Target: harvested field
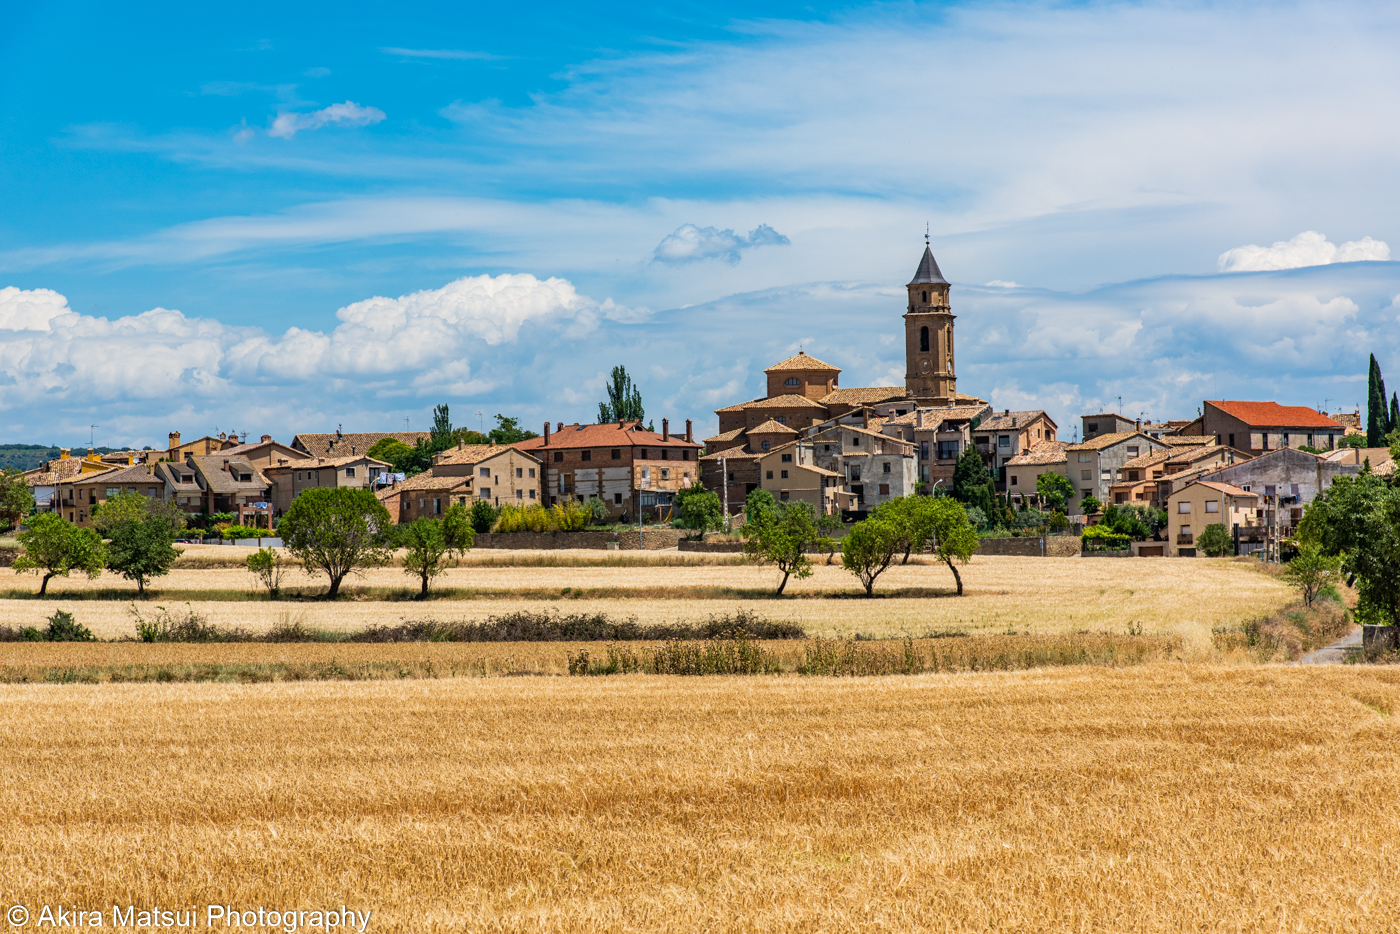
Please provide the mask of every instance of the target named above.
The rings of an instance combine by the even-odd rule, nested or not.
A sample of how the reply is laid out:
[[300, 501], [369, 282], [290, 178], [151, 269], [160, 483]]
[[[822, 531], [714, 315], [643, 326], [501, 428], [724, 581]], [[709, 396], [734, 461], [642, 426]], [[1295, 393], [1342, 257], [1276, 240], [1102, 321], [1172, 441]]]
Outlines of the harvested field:
[[[520, 608], [599, 612], [651, 622], [684, 622], [745, 608], [772, 619], [796, 622], [813, 635], [845, 636], [860, 633], [881, 637], [949, 631], [1045, 633], [1123, 631], [1138, 623], [1147, 634], [1178, 634], [1194, 645], [1209, 646], [1212, 629], [1276, 610], [1291, 598], [1285, 586], [1248, 564], [1221, 560], [1092, 560], [980, 556], [963, 570], [968, 592], [964, 598], [949, 597], [951, 577], [942, 565], [922, 564], [894, 568], [879, 580], [876, 599], [861, 598], [855, 579], [838, 567], [819, 566], [811, 579], [790, 583], [791, 598], [772, 599], [775, 571], [744, 565], [664, 568], [578, 567], [460, 568], [447, 572], [435, 586], [440, 596], [423, 604], [405, 599], [414, 586], [401, 571], [382, 568], [346, 582], [353, 599], [328, 604], [317, 599], [268, 603], [246, 572], [231, 570], [177, 570], [156, 583], [155, 604], [191, 603], [218, 624], [261, 631], [288, 613], [301, 617], [308, 626], [341, 631], [420, 618], [472, 619]], [[34, 625], [57, 605], [71, 610], [101, 637], [112, 638], [132, 632], [128, 604], [136, 589], [107, 573], [93, 582], [81, 577], [50, 582], [55, 598], [33, 600], [34, 577], [15, 575], [9, 599], [0, 599], [0, 624]], [[322, 593], [325, 583], [295, 572], [286, 586]]]
[[1130, 668], [855, 679], [630, 677], [241, 685], [0, 686], [0, 883], [10, 904], [83, 906], [225, 904], [309, 909], [342, 905], [374, 912], [369, 928], [382, 931], [1381, 931], [1396, 927], [1399, 817], [1390, 793], [1400, 775], [1400, 673], [1392, 669], [1211, 668], [1172, 664]]

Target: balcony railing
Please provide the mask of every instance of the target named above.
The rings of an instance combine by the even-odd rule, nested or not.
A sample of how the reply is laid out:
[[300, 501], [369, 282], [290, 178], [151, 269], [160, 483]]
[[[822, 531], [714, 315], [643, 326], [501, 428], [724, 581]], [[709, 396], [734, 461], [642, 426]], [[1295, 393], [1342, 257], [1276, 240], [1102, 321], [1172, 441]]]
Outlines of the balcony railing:
[[1181, 534], [1177, 536], [1176, 543], [1179, 545], [1191, 545], [1195, 542], [1192, 534]]

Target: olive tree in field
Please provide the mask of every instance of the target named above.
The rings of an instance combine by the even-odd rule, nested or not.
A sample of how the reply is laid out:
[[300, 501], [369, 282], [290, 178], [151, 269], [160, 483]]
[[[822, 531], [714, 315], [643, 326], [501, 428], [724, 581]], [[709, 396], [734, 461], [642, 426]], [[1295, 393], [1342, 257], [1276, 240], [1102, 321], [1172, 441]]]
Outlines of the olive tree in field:
[[108, 568], [137, 583], [139, 597], [144, 598], [146, 585], [153, 578], [166, 575], [181, 552], [172, 546], [176, 530], [165, 516], [152, 516], [141, 521], [131, 520], [124, 521], [113, 528], [108, 549]]
[[23, 551], [13, 566], [17, 574], [32, 571], [42, 575], [39, 594], [44, 596], [49, 580], [55, 576], [68, 576], [73, 569], [85, 572], [89, 578], [97, 578], [106, 564], [106, 548], [96, 531], [74, 525], [55, 513], [41, 513], [29, 519], [28, 528], [18, 534], [17, 539]]
[[806, 552], [824, 547], [827, 543], [818, 526], [815, 510], [806, 502], [791, 502], [778, 505], [772, 513], [760, 510], [754, 520], [746, 523], [742, 530], [745, 553], [762, 561], [775, 564], [783, 576], [775, 593], [781, 596], [790, 577], [805, 578], [812, 574], [812, 563]]
[[955, 577], [957, 595], [962, 596], [964, 592], [962, 579], [957, 567], [958, 563], [967, 563], [975, 552], [979, 542], [979, 536], [969, 521], [966, 511], [959, 503], [949, 498], [939, 498], [928, 505], [928, 520], [932, 528], [936, 556], [947, 565]]
[[841, 544], [843, 567], [856, 576], [864, 588], [867, 597], [873, 596], [873, 587], [878, 576], [888, 569], [894, 558], [904, 547], [904, 536], [899, 525], [876, 516], [872, 517], [851, 527]]
[[463, 505], [455, 504], [448, 509], [442, 520], [425, 517], [397, 528], [398, 545], [406, 549], [404, 564], [405, 573], [419, 578], [421, 583], [420, 599], [427, 597], [431, 580], [445, 571], [450, 559], [461, 554], [472, 546], [474, 538], [471, 515]]
[[325, 573], [331, 581], [327, 597], [336, 597], [345, 577], [352, 573], [383, 564], [388, 560], [392, 531], [391, 516], [371, 490], [346, 487], [308, 489], [296, 497], [278, 525], [278, 531], [288, 552], [303, 563], [304, 568]]

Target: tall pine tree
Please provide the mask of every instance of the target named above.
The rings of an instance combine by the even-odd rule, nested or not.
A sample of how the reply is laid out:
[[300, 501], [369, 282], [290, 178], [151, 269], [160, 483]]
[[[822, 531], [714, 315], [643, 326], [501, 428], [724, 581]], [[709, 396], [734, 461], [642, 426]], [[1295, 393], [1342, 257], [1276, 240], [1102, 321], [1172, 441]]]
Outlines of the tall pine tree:
[[1400, 429], [1400, 394], [1393, 393], [1390, 404], [1389, 417], [1389, 421], [1387, 429], [1387, 435]]
[[1367, 447], [1381, 447], [1385, 435], [1389, 429], [1390, 414], [1388, 410], [1384, 383], [1378, 363], [1372, 353], [1370, 360], [1370, 366], [1368, 379], [1367, 434]]

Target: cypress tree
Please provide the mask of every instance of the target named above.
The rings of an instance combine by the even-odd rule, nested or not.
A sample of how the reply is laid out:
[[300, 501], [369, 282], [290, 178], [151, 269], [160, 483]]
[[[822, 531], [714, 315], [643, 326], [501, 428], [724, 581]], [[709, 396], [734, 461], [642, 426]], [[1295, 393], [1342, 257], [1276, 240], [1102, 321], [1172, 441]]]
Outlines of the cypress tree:
[[1391, 399], [1387, 434], [1394, 432], [1400, 428], [1400, 394], [1393, 393]]
[[1380, 368], [1373, 353], [1370, 358], [1368, 381], [1367, 427], [1366, 432], [1368, 447], [1379, 447], [1386, 431], [1389, 420]]

